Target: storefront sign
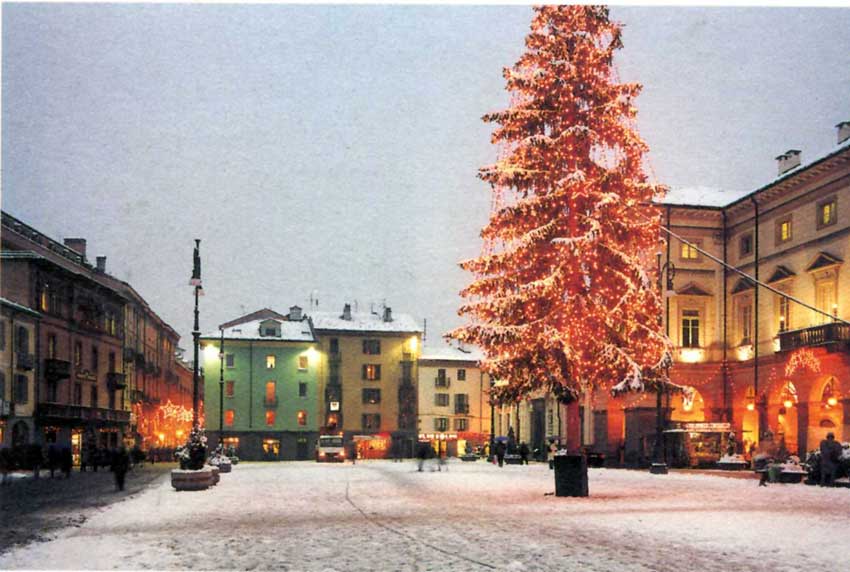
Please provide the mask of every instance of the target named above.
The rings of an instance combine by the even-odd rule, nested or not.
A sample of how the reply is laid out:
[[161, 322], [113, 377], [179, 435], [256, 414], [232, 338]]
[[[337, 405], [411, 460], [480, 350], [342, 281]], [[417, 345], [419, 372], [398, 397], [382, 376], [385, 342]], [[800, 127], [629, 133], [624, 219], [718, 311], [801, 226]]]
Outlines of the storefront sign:
[[693, 422], [691, 423], [682, 423], [681, 428], [686, 431], [693, 432], [727, 432], [731, 431], [731, 423], [727, 422]]
[[439, 440], [443, 441], [448, 440], [457, 440], [457, 434], [453, 433], [423, 433], [419, 435], [419, 440]]
[[334, 412], [339, 411], [340, 407], [340, 402], [338, 401], [331, 401], [329, 404], [329, 409]]

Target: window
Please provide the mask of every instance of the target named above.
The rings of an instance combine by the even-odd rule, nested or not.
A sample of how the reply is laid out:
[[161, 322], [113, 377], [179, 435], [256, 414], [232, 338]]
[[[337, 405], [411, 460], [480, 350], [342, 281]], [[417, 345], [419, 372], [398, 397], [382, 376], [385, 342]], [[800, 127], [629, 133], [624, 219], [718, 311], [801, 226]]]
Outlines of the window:
[[789, 215], [784, 218], [777, 220], [776, 225], [776, 243], [779, 244], [787, 242], [792, 239], [792, 222], [791, 215]]
[[21, 326], [17, 330], [17, 351], [21, 353], [29, 353], [29, 332], [25, 327]]
[[446, 393], [435, 393], [435, 406], [444, 407], [449, 406], [449, 402], [450, 396]]
[[17, 375], [14, 388], [15, 390], [14, 400], [18, 403], [24, 403], [28, 402], [28, 378], [24, 375]]
[[446, 374], [446, 370], [441, 368], [442, 369], [438, 369], [437, 376], [435, 380], [435, 387], [449, 387], [449, 383]]
[[115, 372], [116, 362], [116, 357], [114, 352], [110, 352], [108, 356], [108, 371], [111, 372]]
[[466, 379], [466, 370], [464, 369], [458, 369], [457, 372], [457, 380], [460, 381], [465, 381]]
[[408, 385], [412, 384], [412, 369], [413, 363], [410, 361], [403, 361], [401, 364], [402, 370], [401, 385]]
[[336, 355], [339, 354], [339, 342], [338, 338], [331, 338], [330, 340], [329, 349], [329, 353]]
[[78, 383], [74, 385], [73, 400], [73, 405], [82, 405], [82, 385]]
[[266, 358], [266, 365], [267, 369], [274, 369], [276, 364], [276, 356], [272, 355], [267, 355]]
[[50, 402], [58, 402], [58, 383], [54, 380], [49, 380], [47, 384], [47, 388], [48, 392], [47, 401]]
[[274, 426], [276, 419], [276, 410], [265, 410], [265, 420], [266, 426]]
[[380, 340], [374, 340], [369, 339], [365, 340], [362, 340], [362, 344], [363, 354], [374, 355], [379, 355], [381, 352], [380, 344]]
[[267, 336], [274, 337], [278, 336], [278, 334], [276, 328], [272, 327], [267, 327], [263, 329], [263, 336]]
[[56, 359], [57, 345], [56, 335], [51, 333], [47, 337], [47, 349], [46, 347], [47, 354], [47, 358], [52, 359]]
[[235, 419], [235, 410], [231, 409], [224, 410], [224, 422], [226, 426], [233, 426]]
[[448, 418], [442, 417], [434, 418], [434, 429], [437, 431], [446, 431], [448, 428]]
[[700, 323], [699, 312], [696, 310], [682, 310], [682, 329], [681, 346], [688, 348], [695, 348], [700, 346], [699, 337], [699, 329]]
[[304, 410], [299, 410], [297, 413], [297, 422], [299, 426], [306, 426], [307, 424], [307, 412]]
[[753, 233], [746, 233], [740, 237], [739, 245], [740, 257], [743, 257], [752, 254], [753, 250]]
[[74, 363], [75, 367], [82, 367], [82, 343], [78, 341], [74, 345]]
[[116, 394], [115, 390], [110, 390], [108, 393], [108, 408], [111, 409], [115, 409], [116, 399], [115, 401]]
[[235, 381], [233, 380], [229, 380], [225, 382], [225, 396], [228, 397], [234, 397]]
[[817, 228], [819, 229], [834, 224], [837, 219], [837, 200], [834, 196], [830, 198], [822, 201], [817, 204]]
[[115, 336], [117, 328], [116, 327], [116, 318], [114, 312], [110, 311], [106, 315], [105, 327], [106, 331], [109, 335]]
[[298, 369], [301, 370], [307, 370], [308, 368], [308, 356], [304, 355], [302, 355], [298, 357]]
[[779, 332], [784, 332], [790, 328], [790, 307], [791, 309], [790, 301], [785, 296], [778, 296], [778, 308]]
[[700, 245], [697, 241], [689, 240], [690, 244], [683, 242], [680, 245], [680, 258], [683, 260], [695, 260], [699, 258], [699, 253], [696, 248]]
[[225, 357], [225, 366], [228, 368], [234, 368], [235, 366], [235, 358], [234, 354], [227, 354], [226, 352]]
[[373, 381], [381, 379], [381, 364], [364, 364], [362, 367], [362, 380], [368, 380]]
[[[815, 286], [815, 303], [816, 307], [827, 314], [835, 314], [837, 310], [836, 295], [836, 283], [834, 279], [829, 278], [817, 280]], [[816, 320], [817, 323], [826, 323], [832, 320], [822, 313], [817, 313]]]
[[302, 398], [307, 397], [307, 383], [305, 382], [299, 382], [298, 387], [298, 395]]
[[370, 388], [364, 388], [362, 391], [362, 400], [363, 404], [379, 404], [381, 400], [381, 393], [380, 389]]
[[380, 414], [362, 414], [362, 430], [379, 430], [380, 428], [381, 418]]
[[274, 403], [276, 400], [276, 381], [267, 381], [265, 387], [265, 398], [266, 404]]
[[454, 420], [454, 429], [457, 431], [467, 431], [468, 427], [468, 419], [464, 418], [459, 418]]
[[752, 304], [748, 303], [741, 306], [739, 315], [742, 344], [747, 344], [751, 343], [752, 337], [752, 321], [753, 311]]
[[6, 389], [5, 378], [5, 373], [1, 371], [0, 372], [0, 400], [6, 400], [6, 394], [5, 387]]
[[6, 350], [5, 349], [6, 344], [5, 327], [5, 322], [0, 322], [0, 351]]
[[94, 408], [98, 407], [98, 390], [97, 386], [92, 386], [90, 390], [90, 399], [91, 407]]
[[94, 373], [98, 371], [98, 364], [99, 360], [98, 351], [97, 347], [92, 346], [91, 351], [91, 369]]
[[455, 394], [455, 414], [469, 414], [469, 399], [467, 394]]

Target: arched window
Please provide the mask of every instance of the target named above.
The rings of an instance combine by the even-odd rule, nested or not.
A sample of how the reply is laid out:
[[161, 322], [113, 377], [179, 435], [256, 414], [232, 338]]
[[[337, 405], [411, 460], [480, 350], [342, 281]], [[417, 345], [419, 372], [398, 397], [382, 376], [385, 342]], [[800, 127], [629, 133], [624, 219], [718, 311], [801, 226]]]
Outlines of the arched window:
[[835, 407], [838, 403], [838, 397], [835, 390], [834, 378], [831, 378], [825, 385], [822, 392], [821, 401], [824, 406], [829, 407]]
[[29, 353], [29, 333], [27, 329], [22, 326], [17, 327], [17, 351], [21, 353]]

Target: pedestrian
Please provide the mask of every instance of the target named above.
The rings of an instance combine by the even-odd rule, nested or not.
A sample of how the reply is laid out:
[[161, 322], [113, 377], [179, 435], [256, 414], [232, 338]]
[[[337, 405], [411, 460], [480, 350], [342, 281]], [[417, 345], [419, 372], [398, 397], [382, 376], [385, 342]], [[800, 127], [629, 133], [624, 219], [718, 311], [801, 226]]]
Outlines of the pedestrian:
[[423, 441], [419, 442], [417, 450], [418, 468], [419, 473], [423, 471], [424, 465], [426, 460], [429, 456], [432, 450], [429, 443]]
[[70, 447], [66, 445], [62, 447], [60, 452], [59, 459], [60, 464], [62, 472], [67, 480], [70, 478], [73, 464], [73, 455], [72, 451]]
[[48, 445], [47, 455], [48, 467], [50, 474], [51, 479], [54, 478], [55, 469], [56, 470], [59, 468], [60, 462], [60, 450], [55, 440]]
[[547, 458], [550, 470], [554, 469], [554, 463], [555, 455], [558, 449], [557, 445], [554, 439], [550, 439], [547, 454]]
[[11, 472], [14, 467], [14, 462], [11, 449], [7, 447], [0, 447], [0, 475], [2, 475], [2, 481], [0, 484], [5, 485], [9, 482], [8, 474]]
[[123, 443], [115, 452], [112, 456], [111, 463], [111, 469], [115, 476], [116, 486], [118, 491], [123, 491], [124, 487], [126, 474], [129, 468], [129, 455]]
[[503, 467], [506, 450], [506, 444], [502, 441], [498, 441], [495, 447], [496, 451], [496, 455], [499, 467]]
[[357, 443], [356, 441], [352, 441], [350, 449], [350, 455], [353, 466], [354, 464], [355, 466], [356, 462], [358, 454], [358, 448]]
[[834, 486], [842, 449], [841, 445], [835, 439], [834, 433], [829, 432], [824, 440], [821, 441], [820, 446], [821, 459], [820, 466], [820, 486]]
[[529, 446], [525, 442], [521, 442], [519, 448], [519, 452], [521, 459], [521, 464], [528, 465], [529, 450]]

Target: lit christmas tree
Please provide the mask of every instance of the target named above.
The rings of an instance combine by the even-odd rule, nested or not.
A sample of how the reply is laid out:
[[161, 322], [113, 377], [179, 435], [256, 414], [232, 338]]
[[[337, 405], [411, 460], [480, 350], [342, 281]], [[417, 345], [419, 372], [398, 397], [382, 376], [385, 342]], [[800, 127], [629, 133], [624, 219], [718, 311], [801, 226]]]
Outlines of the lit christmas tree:
[[475, 281], [461, 293], [468, 301], [460, 310], [471, 322], [447, 335], [482, 347], [487, 356], [483, 366], [494, 378], [509, 382], [495, 389], [498, 401], [515, 401], [538, 389], [552, 390], [566, 401], [588, 388], [640, 389], [664, 381], [662, 373], [670, 358], [669, 344], [661, 326], [662, 309], [655, 283], [654, 256], [660, 241], [660, 217], [649, 202], [663, 190], [648, 182], [641, 162], [648, 149], [633, 126], [637, 111], [632, 102], [641, 89], [638, 84], [617, 82], [611, 63], [615, 52], [622, 47], [620, 25], [609, 20], [606, 7], [588, 6], [537, 6], [524, 53], [514, 66], [503, 71], [512, 100], [509, 110], [485, 115], [484, 121], [498, 123], [491, 140], [504, 151], [497, 163], [480, 169], [479, 177], [491, 184], [495, 199], [490, 221], [482, 231], [485, 247], [481, 256], [460, 265], [475, 274]]

